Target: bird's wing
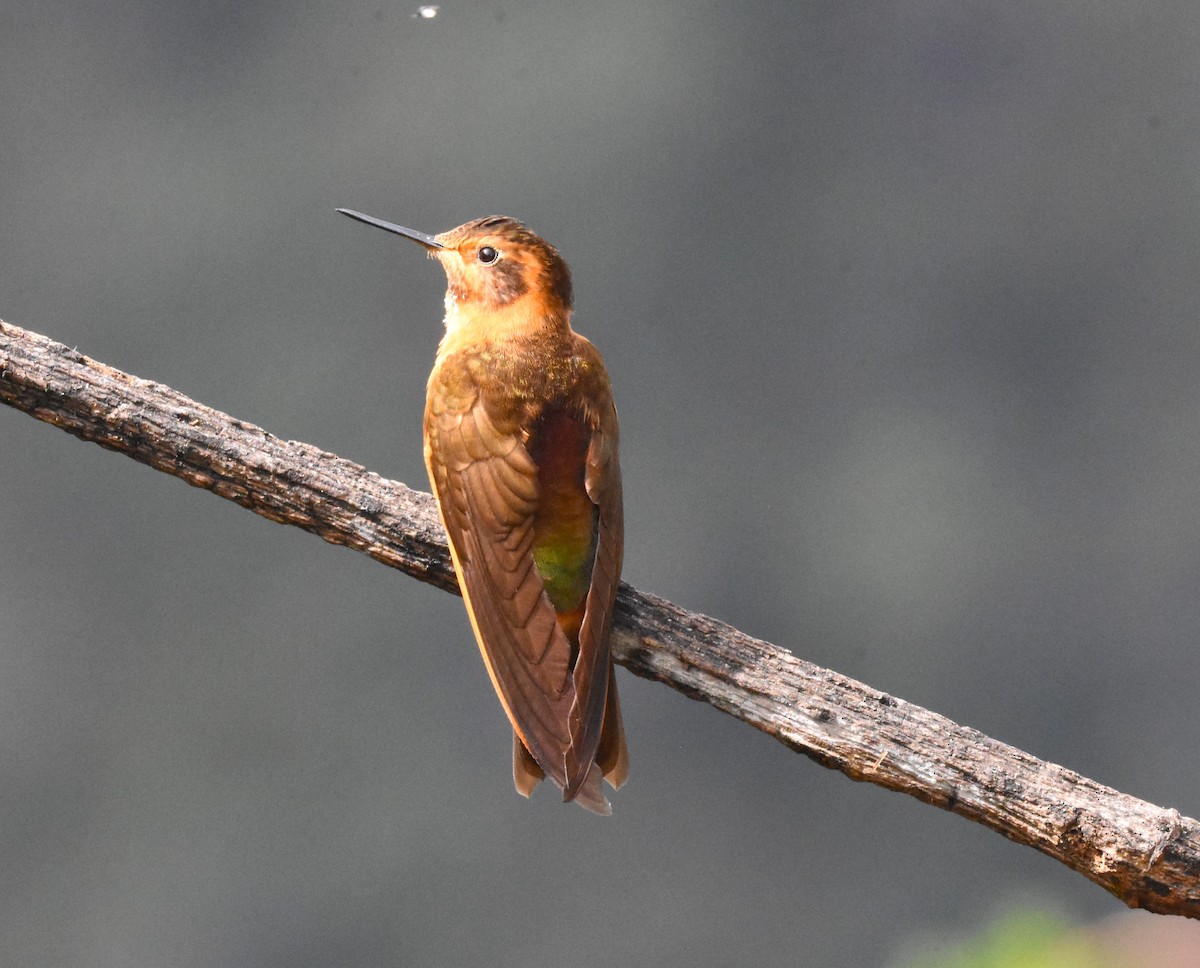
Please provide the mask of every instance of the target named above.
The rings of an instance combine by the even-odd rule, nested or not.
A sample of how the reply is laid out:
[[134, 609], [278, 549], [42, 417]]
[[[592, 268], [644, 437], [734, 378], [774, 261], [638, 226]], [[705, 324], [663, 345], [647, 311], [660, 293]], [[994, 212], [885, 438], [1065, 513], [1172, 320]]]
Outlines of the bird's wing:
[[[618, 434], [615, 408], [606, 400], [588, 446], [584, 481], [587, 494], [597, 509], [594, 559], [579, 640], [579, 650], [573, 675], [577, 700], [570, 713], [571, 746], [588, 765], [599, 756], [601, 770], [615, 788], [621, 785], [627, 772], [624, 736], [611, 668], [610, 631], [613, 608], [619, 584], [623, 552], [623, 510], [621, 476], [618, 455]], [[581, 783], [586, 776], [585, 768], [577, 774]], [[575, 792], [568, 788], [566, 796]]]
[[[588, 759], [580, 769], [575, 739], [590, 740], [589, 730], [570, 727], [581, 674], [571, 674], [572, 645], [560, 627], [533, 557], [534, 519], [539, 497], [538, 468], [523, 445], [516, 427], [499, 427], [477, 395], [451, 405], [432, 407], [426, 413], [426, 461], [472, 625], [491, 678], [516, 733], [546, 773], [564, 790], [578, 789], [592, 762]], [[590, 683], [590, 671], [582, 680]]]

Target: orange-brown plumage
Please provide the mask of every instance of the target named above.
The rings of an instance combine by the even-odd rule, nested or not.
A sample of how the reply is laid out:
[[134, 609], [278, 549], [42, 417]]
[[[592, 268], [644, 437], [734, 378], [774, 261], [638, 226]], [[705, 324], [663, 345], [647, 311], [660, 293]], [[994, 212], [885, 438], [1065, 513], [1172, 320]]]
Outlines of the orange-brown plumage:
[[569, 270], [555, 249], [515, 220], [499, 217], [476, 220], [433, 238], [354, 213], [346, 213], [417, 240], [442, 264], [447, 276], [445, 331], [428, 384], [425, 418], [425, 459], [472, 625], [492, 681], [514, 729], [514, 783], [527, 796], [544, 774], [565, 794], [595, 812], [610, 812], [600, 786], [602, 776], [617, 788], [627, 776], [627, 757], [609, 645], [611, 616], [620, 574], [623, 540], [617, 420], [604, 363], [590, 343], [570, 329], [571, 283]]

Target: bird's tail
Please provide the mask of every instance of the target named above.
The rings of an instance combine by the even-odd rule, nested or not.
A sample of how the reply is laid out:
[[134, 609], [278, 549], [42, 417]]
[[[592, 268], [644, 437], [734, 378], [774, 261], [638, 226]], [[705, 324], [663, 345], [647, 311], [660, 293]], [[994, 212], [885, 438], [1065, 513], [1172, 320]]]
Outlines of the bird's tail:
[[[600, 815], [612, 815], [611, 805], [603, 793], [602, 780], [606, 780], [614, 789], [618, 789], [628, 777], [628, 754], [615, 678], [615, 669], [610, 667], [608, 688], [601, 739], [594, 762], [573, 800], [585, 809]], [[513, 756], [513, 771], [514, 785], [518, 793], [529, 799], [536, 786], [547, 776], [518, 736], [514, 731]]]

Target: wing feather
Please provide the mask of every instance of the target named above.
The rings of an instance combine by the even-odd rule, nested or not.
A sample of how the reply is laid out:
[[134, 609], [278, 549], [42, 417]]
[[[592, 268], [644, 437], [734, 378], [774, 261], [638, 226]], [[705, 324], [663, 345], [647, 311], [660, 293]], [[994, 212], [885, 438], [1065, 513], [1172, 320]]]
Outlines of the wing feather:
[[[519, 791], [528, 796], [543, 771], [563, 789], [564, 799], [574, 799], [598, 813], [609, 809], [598, 784], [601, 774], [615, 787], [625, 780], [627, 757], [609, 645], [611, 614], [619, 582], [623, 550], [622, 502], [615, 409], [606, 393], [579, 414], [587, 433], [584, 483], [587, 498], [594, 506], [594, 554], [577, 642], [572, 642], [560, 624], [533, 553], [538, 539], [534, 524], [540, 497], [539, 468], [526, 445], [528, 429], [489, 410], [478, 392], [455, 385], [453, 392], [431, 393], [426, 413], [426, 461], [474, 631], [490, 676], [516, 734], [513, 777]], [[581, 352], [601, 363], [588, 343], [580, 338]]]
[[478, 642], [492, 681], [518, 736], [541, 767], [561, 786], [567, 786], [564, 752], [571, 742], [567, 721], [574, 696], [569, 669], [573, 647], [560, 627], [532, 557], [532, 520], [538, 493], [537, 468], [514, 432], [501, 433], [477, 396], [464, 412], [427, 412], [427, 463]]
[[[615, 710], [614, 740], [624, 751], [624, 741], [614, 683], [610, 675], [611, 657], [609, 638], [612, 611], [618, 589], [623, 553], [623, 506], [620, 470], [617, 455], [617, 425], [615, 409], [610, 404], [599, 416], [599, 425], [592, 435], [588, 450], [585, 474], [585, 489], [598, 510], [596, 548], [590, 587], [579, 637], [579, 653], [574, 672], [575, 693], [578, 700], [572, 708], [569, 720], [571, 744], [579, 769], [595, 760], [606, 733], [605, 712], [607, 705]], [[580, 784], [587, 776], [586, 769], [576, 774]], [[610, 689], [614, 692], [610, 701], [608, 694]]]

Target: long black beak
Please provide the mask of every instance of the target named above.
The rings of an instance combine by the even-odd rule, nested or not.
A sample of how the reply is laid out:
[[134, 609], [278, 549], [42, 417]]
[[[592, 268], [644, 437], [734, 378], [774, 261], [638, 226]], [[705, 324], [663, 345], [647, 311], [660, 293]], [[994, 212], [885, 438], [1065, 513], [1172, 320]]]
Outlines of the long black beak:
[[431, 235], [378, 219], [353, 210], [340, 208], [336, 211], [351, 218], [365, 223], [408, 238], [429, 249], [437, 251], [446, 247]]

